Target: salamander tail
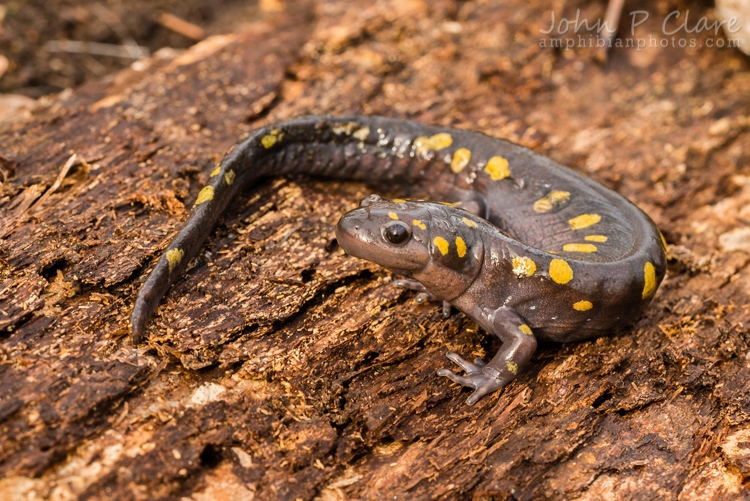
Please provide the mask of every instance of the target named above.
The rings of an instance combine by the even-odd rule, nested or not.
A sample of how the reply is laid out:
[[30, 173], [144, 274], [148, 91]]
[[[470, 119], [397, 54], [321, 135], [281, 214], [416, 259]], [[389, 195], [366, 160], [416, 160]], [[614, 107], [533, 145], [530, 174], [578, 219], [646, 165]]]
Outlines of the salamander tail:
[[145, 330], [146, 324], [158, 306], [160, 301], [170, 284], [170, 275], [169, 262], [162, 257], [149, 277], [138, 293], [130, 318], [131, 328], [131, 337], [134, 345], [139, 344], [142, 340]]

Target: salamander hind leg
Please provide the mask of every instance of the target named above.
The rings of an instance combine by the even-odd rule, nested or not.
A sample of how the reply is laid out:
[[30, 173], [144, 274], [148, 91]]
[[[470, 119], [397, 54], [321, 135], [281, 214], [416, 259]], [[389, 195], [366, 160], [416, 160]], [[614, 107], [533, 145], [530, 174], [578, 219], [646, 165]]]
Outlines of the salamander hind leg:
[[447, 377], [454, 382], [475, 389], [467, 400], [467, 405], [474, 405], [481, 397], [502, 388], [516, 377], [519, 372], [527, 365], [537, 346], [536, 340], [531, 330], [521, 317], [509, 308], [502, 307], [495, 310], [484, 309], [483, 313], [492, 327], [492, 331], [503, 343], [501, 348], [489, 363], [485, 364], [482, 360], [478, 359], [473, 363], [467, 361], [454, 352], [448, 352], [447, 357], [462, 368], [466, 372], [466, 376], [460, 376], [447, 369], [441, 369], [437, 371], [438, 375]]
[[393, 285], [398, 288], [413, 290], [417, 291], [418, 293], [415, 300], [419, 305], [428, 302], [442, 302], [443, 309], [442, 313], [445, 318], [450, 317], [452, 307], [450, 303], [441, 299], [429, 292], [427, 290], [421, 283], [415, 280], [401, 279], [393, 280]]

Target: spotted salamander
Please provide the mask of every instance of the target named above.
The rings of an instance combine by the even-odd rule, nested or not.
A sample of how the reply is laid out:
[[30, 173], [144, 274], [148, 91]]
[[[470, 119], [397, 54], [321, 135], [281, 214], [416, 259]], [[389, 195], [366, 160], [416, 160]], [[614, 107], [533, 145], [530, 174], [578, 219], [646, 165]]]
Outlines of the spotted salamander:
[[506, 385], [527, 365], [539, 341], [571, 342], [613, 331], [634, 318], [648, 305], [666, 272], [665, 241], [651, 219], [628, 200], [597, 183], [522, 146], [475, 132], [378, 117], [347, 116], [308, 116], [260, 128], [229, 151], [211, 173], [207, 185], [200, 191], [188, 218], [140, 290], [131, 317], [133, 341], [140, 342], [146, 323], [167, 290], [195, 256], [222, 212], [237, 193], [263, 177], [299, 174], [394, 185], [408, 198], [423, 195], [443, 203], [367, 196], [358, 207], [342, 216], [336, 228], [337, 241], [348, 254], [376, 263], [404, 277], [394, 285], [419, 290], [417, 300], [442, 300], [445, 314], [454, 306], [502, 341], [502, 346], [490, 362], [470, 362], [449, 351], [448, 357], [465, 371], [463, 377], [443, 368], [436, 372], [474, 390], [467, 402], [471, 405], [483, 396]]

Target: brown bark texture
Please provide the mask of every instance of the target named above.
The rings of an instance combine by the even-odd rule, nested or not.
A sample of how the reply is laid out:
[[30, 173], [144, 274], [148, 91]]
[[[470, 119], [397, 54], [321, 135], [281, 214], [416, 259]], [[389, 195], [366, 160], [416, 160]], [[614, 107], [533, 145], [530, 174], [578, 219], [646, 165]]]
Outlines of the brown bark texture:
[[[161, 51], [108, 78], [40, 101], [33, 110], [0, 127], [0, 499], [193, 499], [323, 500], [362, 499], [450, 500], [739, 499], [747, 496], [750, 468], [750, 63], [739, 50], [705, 46], [713, 32], [682, 34], [699, 46], [613, 49], [605, 66], [595, 63], [592, 48], [565, 50], [541, 46], [551, 13], [603, 15], [604, 4], [507, 1], [344, 0], [314, 3], [261, 1], [262, 16], [239, 31], [209, 38], [185, 51]], [[444, 320], [438, 304], [416, 305], [413, 292], [392, 288], [392, 274], [342, 253], [332, 234], [337, 218], [371, 190], [366, 185], [300, 178], [270, 180], [244, 194], [232, 205], [182, 279], [168, 293], [148, 327], [146, 344], [132, 346], [127, 321], [136, 293], [222, 155], [240, 137], [263, 124], [310, 113], [375, 114], [474, 129], [516, 141], [572, 167], [633, 200], [655, 220], [669, 243], [669, 272], [647, 313], [624, 332], [573, 344], [540, 346], [528, 369], [503, 390], [467, 407], [468, 390], [435, 375], [436, 369], [452, 366], [444, 355], [451, 349], [470, 359], [493, 354], [499, 344], [461, 313]], [[674, 8], [710, 15], [705, 4], [658, 5], [635, 35], [662, 39], [662, 20]]]

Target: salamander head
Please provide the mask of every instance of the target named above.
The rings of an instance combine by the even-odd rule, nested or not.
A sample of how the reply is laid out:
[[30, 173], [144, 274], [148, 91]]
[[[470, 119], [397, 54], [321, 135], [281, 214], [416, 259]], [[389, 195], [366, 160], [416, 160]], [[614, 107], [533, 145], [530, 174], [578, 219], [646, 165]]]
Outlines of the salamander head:
[[477, 229], [481, 223], [479, 219], [462, 210], [442, 204], [422, 201], [382, 200], [374, 194], [361, 201], [360, 207], [343, 215], [337, 224], [336, 233], [339, 244], [350, 255], [376, 263], [396, 273], [417, 279], [429, 290], [445, 299], [450, 299], [462, 292], [471, 283], [481, 267], [483, 248]]

